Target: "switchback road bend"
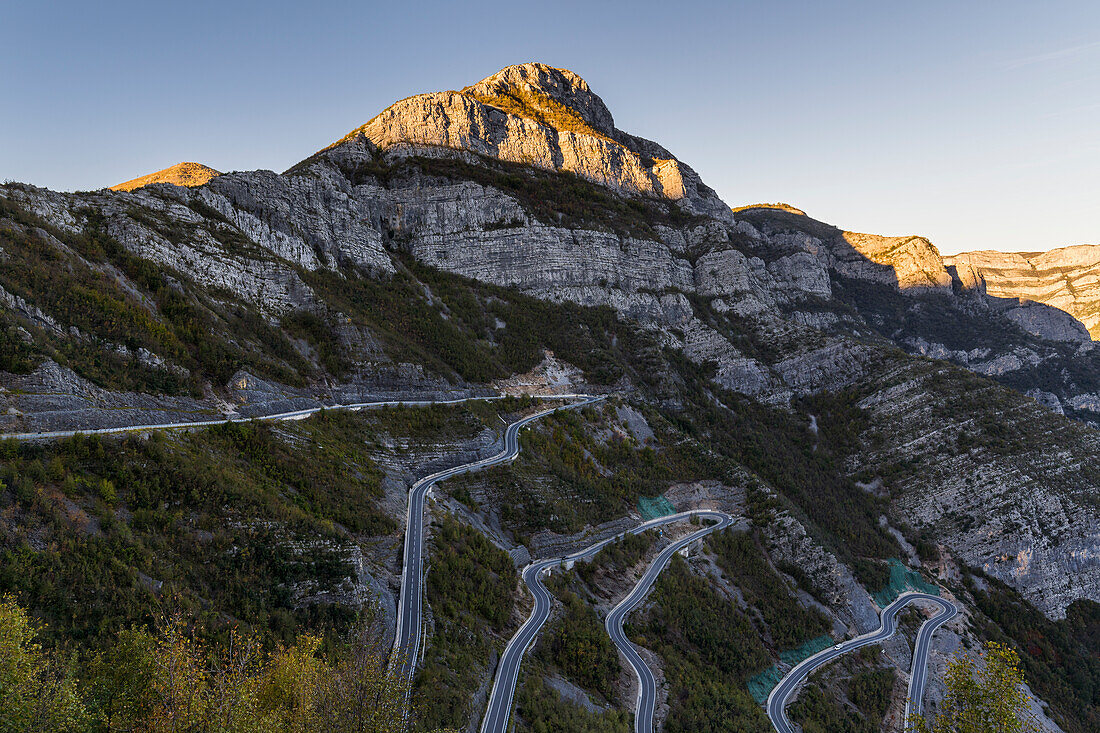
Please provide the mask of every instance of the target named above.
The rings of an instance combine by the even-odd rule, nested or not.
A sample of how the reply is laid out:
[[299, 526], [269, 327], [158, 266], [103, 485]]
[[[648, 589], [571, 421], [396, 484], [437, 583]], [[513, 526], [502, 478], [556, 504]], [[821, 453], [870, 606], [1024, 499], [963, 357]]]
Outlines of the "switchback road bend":
[[731, 517], [721, 512], [706, 510], [692, 510], [644, 522], [626, 532], [603, 540], [570, 555], [533, 562], [524, 569], [522, 577], [535, 602], [530, 616], [507, 644], [499, 662], [486, 713], [481, 729], [482, 733], [506, 733], [522, 659], [549, 617], [552, 605], [551, 595], [542, 582], [542, 575], [571, 561], [590, 559], [606, 546], [627, 534], [637, 534], [659, 526], [688, 519], [693, 516], [713, 520], [711, 524], [665, 548], [632, 591], [609, 615], [605, 626], [617, 646], [627, 657], [642, 682], [637, 704], [638, 710], [649, 709], [648, 726], [638, 730], [652, 730], [652, 713], [655, 695], [655, 685], [645, 686], [644, 678], [653, 679], [653, 675], [622, 632], [622, 620], [646, 593], [674, 553], [710, 532], [728, 526], [732, 521]]
[[411, 680], [419, 661], [421, 632], [424, 564], [423, 560], [424, 514], [427, 494], [435, 484], [448, 478], [512, 461], [519, 455], [519, 433], [522, 428], [535, 420], [562, 409], [575, 409], [598, 402], [605, 397], [585, 397], [582, 401], [547, 409], [513, 422], [505, 429], [503, 450], [497, 455], [435, 473], [418, 480], [409, 493], [400, 596], [398, 606], [397, 625], [392, 662], [400, 665], [404, 680]]
[[954, 604], [938, 596], [923, 593], [909, 592], [901, 595], [881, 612], [879, 629], [826, 649], [804, 660], [790, 670], [768, 696], [766, 711], [775, 729], [781, 733], [795, 733], [795, 729], [786, 716], [785, 708], [793, 692], [815, 670], [842, 655], [864, 646], [881, 642], [891, 637], [896, 631], [898, 614], [907, 604], [922, 601], [936, 604], [940, 609], [936, 616], [924, 622], [919, 630], [913, 653], [913, 659], [908, 698], [912, 704], [907, 703], [905, 715], [907, 721], [911, 712], [919, 712], [927, 675], [927, 665], [932, 635], [937, 628], [959, 613]]

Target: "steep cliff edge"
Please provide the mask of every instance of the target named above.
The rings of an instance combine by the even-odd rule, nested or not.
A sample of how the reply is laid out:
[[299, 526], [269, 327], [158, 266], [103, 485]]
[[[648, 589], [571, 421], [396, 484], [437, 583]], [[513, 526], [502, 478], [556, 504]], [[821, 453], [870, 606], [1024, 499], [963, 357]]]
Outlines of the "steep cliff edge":
[[955, 267], [959, 274], [976, 287], [982, 287], [989, 295], [1001, 298], [1014, 298], [1041, 303], [1064, 311], [1085, 325], [1092, 340], [1100, 336], [1100, 245], [1081, 245], [1055, 249], [1040, 253], [1008, 253], [993, 251], [966, 252], [944, 258], [945, 264]]

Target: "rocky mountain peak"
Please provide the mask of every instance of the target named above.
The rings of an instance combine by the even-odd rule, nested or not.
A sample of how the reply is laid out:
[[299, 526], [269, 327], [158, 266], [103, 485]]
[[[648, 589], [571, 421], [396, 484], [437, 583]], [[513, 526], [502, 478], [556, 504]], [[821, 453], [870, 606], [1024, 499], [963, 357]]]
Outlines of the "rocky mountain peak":
[[215, 177], [222, 175], [219, 171], [199, 163], [193, 162], [181, 162], [168, 168], [109, 187], [113, 191], [131, 191], [155, 183], [167, 183], [179, 186], [192, 187], [203, 185]]
[[616, 132], [613, 117], [601, 98], [592, 91], [585, 80], [573, 72], [539, 63], [527, 63], [508, 67], [461, 91], [479, 100], [521, 116], [532, 118], [555, 127], [587, 127], [594, 134], [614, 138]]
[[568, 172], [630, 196], [645, 196], [675, 201], [688, 211], [731, 221], [731, 211], [695, 172], [658, 144], [618, 130], [609, 109], [581, 77], [570, 71], [530, 62], [506, 68], [463, 90], [419, 94], [397, 102], [319, 154], [344, 165], [364, 162], [380, 149], [385, 156], [453, 156], [476, 162], [469, 154], [555, 171]]

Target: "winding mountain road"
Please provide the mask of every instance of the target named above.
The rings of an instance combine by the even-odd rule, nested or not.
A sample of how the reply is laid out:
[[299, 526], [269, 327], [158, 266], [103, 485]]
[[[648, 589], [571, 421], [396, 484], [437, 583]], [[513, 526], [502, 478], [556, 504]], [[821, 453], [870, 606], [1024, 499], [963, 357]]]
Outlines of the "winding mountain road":
[[721, 512], [698, 512], [696, 516], [716, 519], [717, 523], [703, 528], [665, 548], [658, 556], [632, 590], [605, 618], [605, 627], [612, 640], [633, 668], [639, 684], [634, 721], [634, 733], [652, 733], [656, 699], [656, 682], [652, 671], [641, 657], [637, 649], [629, 640], [623, 630], [625, 618], [646, 596], [655, 581], [677, 551], [712, 532], [729, 526], [733, 520], [731, 516]]
[[[492, 395], [434, 400], [390, 400], [358, 403], [325, 405], [294, 411], [254, 416], [231, 416], [201, 421], [151, 424], [72, 430], [4, 434], [0, 434], [0, 439], [27, 440], [41, 440], [67, 438], [77, 435], [108, 435], [159, 430], [192, 429], [215, 426], [235, 422], [249, 422], [290, 421], [304, 419], [323, 410], [334, 411], [354, 411], [392, 406], [417, 407], [458, 404], [479, 401], [492, 401], [504, 399], [508, 395]], [[590, 395], [579, 394], [538, 395], [541, 400], [562, 399], [589, 399]]]
[[921, 713], [924, 693], [927, 680], [927, 663], [933, 632], [958, 614], [958, 609], [953, 603], [936, 598], [941, 610], [937, 615], [925, 622], [919, 629], [914, 647], [910, 681], [904, 716], [906, 723], [911, 715]]
[[78, 434], [85, 435], [108, 435], [159, 430], [192, 429], [215, 426], [235, 422], [265, 422], [302, 420], [323, 410], [343, 410], [352, 411], [390, 406], [401, 406], [412, 407], [456, 404], [473, 401], [490, 401], [503, 399], [503, 396], [495, 396], [469, 397], [446, 400], [396, 400], [326, 405], [299, 410], [251, 417], [233, 416], [201, 421], [134, 425], [105, 428], [7, 434], [0, 434], [0, 438], [19, 440], [39, 440], [69, 438]]
[[924, 622], [919, 630], [914, 648], [911, 678], [905, 714], [907, 721], [910, 714], [920, 712], [927, 674], [927, 663], [932, 635], [938, 627], [956, 616], [958, 611], [954, 604], [938, 596], [922, 593], [908, 592], [901, 595], [881, 612], [880, 625], [877, 630], [826, 649], [804, 660], [791, 669], [772, 691], [767, 699], [766, 712], [778, 733], [795, 733], [796, 729], [792, 725], [786, 715], [785, 708], [793, 692], [815, 670], [842, 655], [864, 646], [881, 642], [891, 637], [896, 631], [898, 614], [906, 605], [918, 601], [933, 602], [942, 609], [936, 616]]
[[424, 509], [428, 493], [435, 484], [449, 478], [514, 460], [519, 455], [519, 432], [526, 425], [558, 410], [578, 408], [598, 402], [606, 398], [583, 395], [582, 401], [541, 411], [511, 423], [505, 430], [503, 451], [494, 456], [434, 473], [417, 481], [409, 491], [401, 585], [392, 663], [400, 664], [400, 671], [404, 679], [411, 680], [419, 660], [422, 622]]
[[[697, 516], [716, 520], [716, 524], [711, 524], [672, 544], [660, 553], [634, 588], [608, 615], [604, 625], [612, 639], [634, 668], [640, 682], [635, 725], [637, 731], [651, 731], [655, 696], [655, 684], [652, 673], [622, 631], [623, 619], [646, 594], [674, 553], [711, 532], [730, 525], [733, 519], [725, 513], [708, 510], [692, 510], [644, 522], [626, 532], [608, 538], [567, 556], [536, 561], [525, 568], [521, 576], [536, 602], [530, 616], [507, 644], [500, 660], [481, 729], [482, 733], [506, 733], [523, 656], [534, 641], [549, 617], [552, 604], [551, 595], [542, 582], [542, 576], [552, 568], [566, 562], [591, 558], [603, 548], [627, 534], [638, 534], [652, 528]], [[649, 722], [640, 727], [639, 721], [644, 718]], [[648, 709], [648, 717], [642, 711]]]
[[[536, 602], [530, 616], [508, 643], [500, 661], [481, 730], [485, 733], [506, 733], [522, 658], [549, 617], [552, 600], [540, 577], [551, 568], [571, 560], [587, 559], [625, 534], [635, 534], [694, 515], [717, 520], [713, 523], [665, 548], [632, 590], [606, 617], [605, 628], [640, 680], [635, 716], [635, 732], [652, 733], [656, 690], [653, 674], [623, 631], [625, 618], [645, 596], [674, 553], [711, 532], [731, 525], [731, 516], [712, 510], [693, 510], [651, 520], [568, 556], [535, 562], [524, 568], [523, 579]], [[416, 481], [409, 494], [402, 577], [393, 660], [400, 664], [407, 679], [414, 673], [420, 650], [423, 584], [423, 517], [426, 497], [432, 486], [445, 479], [514, 460], [519, 455], [519, 432], [526, 424], [559, 410], [579, 408], [606, 398], [580, 394], [546, 395], [539, 399], [578, 399], [582, 401], [538, 412], [507, 426], [503, 451], [494, 456], [435, 473]], [[770, 693], [765, 710], [778, 733], [796, 733], [784, 710], [795, 689], [817, 668], [852, 650], [890, 638], [896, 631], [896, 616], [904, 606], [919, 600], [939, 604], [940, 612], [919, 627], [914, 650], [905, 719], [920, 712], [927, 679], [927, 664], [933, 632], [959, 613], [955, 605], [935, 595], [911, 592], [903, 594], [881, 612], [879, 629], [813, 655], [792, 668]], [[106, 435], [148, 431], [210, 427], [231, 422], [302, 420], [323, 410], [359, 410], [391, 406], [418, 407], [504, 399], [503, 395], [436, 400], [395, 400], [329, 405], [254, 417], [231, 417], [212, 420], [31, 433], [0, 434], [0, 438], [24, 441], [69, 438], [78, 434]]]

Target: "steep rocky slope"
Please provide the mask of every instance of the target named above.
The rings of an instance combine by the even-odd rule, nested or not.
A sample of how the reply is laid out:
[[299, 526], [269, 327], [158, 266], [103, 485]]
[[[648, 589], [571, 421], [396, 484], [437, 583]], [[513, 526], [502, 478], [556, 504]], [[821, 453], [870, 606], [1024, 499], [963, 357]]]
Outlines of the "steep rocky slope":
[[[659, 146], [618, 130], [606, 106], [577, 75], [534, 63], [508, 68], [464, 90], [408, 97], [283, 174], [261, 171], [225, 173], [193, 187], [154, 182], [134, 190], [65, 194], [16, 183], [0, 187], [0, 424], [4, 432], [79, 427], [187, 415], [244, 415], [387, 395], [486, 393], [494, 381], [523, 389], [533, 368], [558, 375], [557, 390], [615, 390], [654, 425], [667, 425], [666, 450], [640, 451], [648, 437], [626, 437], [609, 445], [581, 440], [586, 428], [562, 425], [545, 440], [569, 460], [547, 459], [493, 491], [472, 494], [483, 528], [513, 550], [547, 527], [561, 533], [623, 518], [643, 485], [660, 494], [676, 480], [729, 481], [771, 497], [788, 511], [766, 529], [775, 560], [821, 568], [831, 578], [820, 592], [834, 617], [862, 629], [872, 607], [848, 568], [894, 556], [921, 563], [898, 539], [942, 546], [957, 578], [973, 567], [1007, 583], [1054, 620], [1077, 599], [1100, 599], [1100, 535], [1094, 514], [1100, 486], [1094, 429], [1084, 424], [1100, 415], [1100, 357], [1083, 325], [1061, 310], [983, 287], [977, 270], [942, 258], [928, 239], [847, 233], [784, 205], [728, 209], [688, 166]], [[813, 443], [819, 416], [834, 444]]]
[[1084, 325], [1093, 339], [1100, 334], [1100, 292], [1098, 288], [1100, 269], [1100, 245], [1081, 245], [1051, 250], [1040, 253], [1007, 253], [992, 251], [968, 252], [944, 258], [945, 264], [956, 269], [966, 281], [984, 289], [989, 295], [1000, 298], [1011, 298], [1042, 303], [1066, 312]]
[[131, 191], [153, 183], [165, 183], [188, 187], [201, 186], [221, 173], [207, 166], [192, 162], [182, 162], [168, 168], [109, 187], [115, 191]]

